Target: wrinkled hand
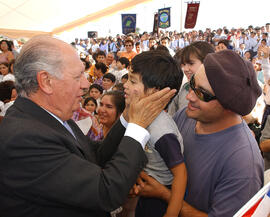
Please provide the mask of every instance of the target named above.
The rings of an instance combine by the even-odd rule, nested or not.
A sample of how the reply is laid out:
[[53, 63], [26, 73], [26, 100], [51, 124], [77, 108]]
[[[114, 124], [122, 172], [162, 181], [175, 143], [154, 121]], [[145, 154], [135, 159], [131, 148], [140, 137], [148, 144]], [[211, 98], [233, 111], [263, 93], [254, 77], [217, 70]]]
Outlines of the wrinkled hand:
[[134, 123], [144, 128], [148, 128], [146, 127], [151, 124], [151, 123], [159, 114], [165, 107], [174, 95], [176, 91], [175, 89], [173, 90], [168, 89], [170, 88], [165, 88], [161, 90], [144, 98], [140, 99], [139, 94], [133, 94], [135, 95], [131, 98], [131, 102], [129, 108], [128, 115], [129, 123]]

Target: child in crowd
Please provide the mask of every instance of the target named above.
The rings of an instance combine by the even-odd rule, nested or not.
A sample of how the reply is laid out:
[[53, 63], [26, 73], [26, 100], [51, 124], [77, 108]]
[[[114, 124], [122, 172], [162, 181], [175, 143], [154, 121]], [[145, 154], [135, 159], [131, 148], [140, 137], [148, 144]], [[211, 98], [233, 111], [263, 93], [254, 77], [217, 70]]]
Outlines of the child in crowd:
[[95, 98], [91, 97], [87, 97], [84, 102], [83, 107], [85, 109], [91, 113], [92, 115], [96, 115], [97, 114], [96, 112], [97, 106], [97, 102]]
[[5, 114], [7, 110], [14, 102], [17, 97], [17, 92], [15, 88], [14, 82], [9, 80], [1, 82], [0, 83], [0, 100], [1, 104], [0, 109], [0, 116], [5, 116]]
[[122, 57], [117, 60], [116, 65], [115, 67], [110, 69], [109, 72], [109, 73], [113, 73], [111, 74], [115, 75], [116, 79], [116, 83], [120, 83], [121, 77], [129, 72], [128, 71], [127, 69], [130, 63], [128, 59], [126, 57]]
[[103, 80], [102, 85], [105, 92], [105, 93], [111, 91], [112, 91], [113, 88], [115, 84], [116, 79], [114, 75], [112, 73], [108, 73], [103, 76]]
[[89, 97], [93, 97], [97, 102], [98, 107], [99, 106], [100, 98], [101, 97], [103, 93], [103, 89], [102, 86], [101, 86], [97, 84], [92, 84], [89, 88]]
[[104, 74], [107, 72], [107, 67], [104, 63], [100, 62], [96, 64], [95, 63], [95, 68], [94, 73], [96, 78], [93, 82], [94, 84], [98, 84], [102, 86], [102, 82]]
[[[106, 56], [105, 52], [101, 51], [99, 51], [95, 53], [94, 52], [93, 57], [96, 63], [104, 63], [105, 65], [106, 61]], [[89, 79], [92, 84], [95, 79], [96, 81], [96, 76], [94, 72], [95, 70], [95, 66], [94, 64], [90, 67], [89, 74]]]
[[[159, 217], [178, 216], [179, 213], [182, 207], [182, 203], [185, 191], [187, 178], [186, 169], [183, 156], [183, 144], [182, 137], [175, 123], [169, 115], [163, 110], [156, 119], [151, 124], [147, 129], [150, 134], [150, 139], [145, 147], [145, 153], [148, 158], [148, 163], [146, 166], [145, 171], [161, 183], [172, 189], [172, 194], [168, 204], [160, 199], [140, 197], [137, 204], [135, 215], [137, 217]], [[125, 99], [127, 108], [135, 95], [142, 98], [152, 94], [157, 91], [166, 87], [179, 90], [183, 77], [183, 73], [179, 68], [176, 62], [168, 52], [160, 51], [149, 51], [136, 55], [131, 62], [131, 67], [128, 76], [128, 81], [124, 84], [125, 92]]]
[[123, 92], [124, 92], [124, 90], [123, 83], [120, 83], [116, 84], [113, 88], [113, 90], [117, 90]]
[[97, 105], [98, 107], [97, 101], [95, 98], [91, 97], [87, 97], [84, 102], [83, 107], [84, 109], [88, 111], [91, 115], [92, 124], [90, 129], [89, 130], [86, 135], [91, 139], [96, 141], [101, 139], [103, 137], [102, 126], [99, 124], [97, 112]]
[[9, 68], [9, 63], [5, 62], [1, 63], [0, 64], [0, 81], [11, 81], [15, 82], [15, 78], [13, 74], [11, 72]]
[[215, 52], [214, 47], [210, 44], [206, 42], [200, 41], [196, 41], [198, 42], [194, 42], [180, 50], [177, 51], [174, 57], [174, 58], [178, 63], [179, 66], [181, 66], [187, 80], [187, 82], [183, 84], [179, 92], [174, 99], [173, 99], [168, 108], [168, 112], [172, 117], [177, 111], [182, 109], [188, 105], [188, 101], [186, 98], [187, 93], [188, 95], [189, 89], [189, 81], [191, 78], [193, 74], [195, 74], [202, 64], [207, 54]]
[[128, 78], [128, 74], [126, 74], [122, 76], [121, 79], [121, 83], [123, 84], [127, 82]]

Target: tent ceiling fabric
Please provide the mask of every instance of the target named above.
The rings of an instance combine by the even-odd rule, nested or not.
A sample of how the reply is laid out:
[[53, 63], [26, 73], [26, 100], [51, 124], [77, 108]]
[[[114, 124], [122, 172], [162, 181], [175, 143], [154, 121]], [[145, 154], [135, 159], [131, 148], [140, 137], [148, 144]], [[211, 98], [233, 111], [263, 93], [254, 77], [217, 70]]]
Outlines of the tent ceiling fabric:
[[92, 0], [78, 0], [74, 1], [60, 0], [45, 0], [47, 1], [39, 0], [0, 0], [0, 34], [11, 38], [24, 37], [31, 37], [37, 34], [57, 34], [106, 16], [113, 14], [120, 10], [123, 10], [136, 5], [151, 0], [100, 0], [96, 1]]

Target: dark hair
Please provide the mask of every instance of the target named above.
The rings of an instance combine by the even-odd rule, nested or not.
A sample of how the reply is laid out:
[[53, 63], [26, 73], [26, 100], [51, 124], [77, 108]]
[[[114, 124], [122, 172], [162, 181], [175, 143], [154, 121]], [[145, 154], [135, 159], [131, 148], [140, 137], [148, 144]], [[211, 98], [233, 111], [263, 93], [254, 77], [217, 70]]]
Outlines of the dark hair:
[[124, 74], [121, 78], [122, 79], [128, 79], [128, 73]]
[[85, 60], [85, 58], [80, 58], [80, 60], [84, 63], [85, 67], [85, 70], [88, 70], [90, 67], [90, 63]]
[[85, 62], [85, 70], [88, 70], [91, 66], [90, 67], [90, 62], [86, 61]]
[[141, 45], [140, 44], [139, 40], [138, 42], [135, 43], [135, 46]]
[[9, 64], [9, 73], [13, 73], [11, 69], [12, 64], [14, 67], [15, 59], [12, 59]]
[[15, 86], [13, 81], [7, 80], [8, 81], [4, 81], [0, 83], [0, 100], [5, 103], [6, 101], [11, 99], [12, 91], [14, 88], [15, 90]]
[[[159, 45], [154, 49], [157, 50], [161, 50], [169, 53], [169, 51], [167, 47], [163, 45]], [[154, 46], [153, 45], [153, 47], [154, 47]], [[151, 46], [151, 48], [152, 48], [152, 47]]]
[[223, 44], [228, 48], [230, 48], [229, 40], [223, 39], [225, 40], [221, 40], [218, 42], [218, 46], [219, 44]]
[[159, 50], [155, 50], [153, 51], [148, 51], [137, 55], [133, 58], [131, 62], [132, 67], [132, 73], [140, 74], [144, 88], [145, 92], [149, 88], [156, 88], [160, 90], [166, 87], [170, 87], [172, 89], [177, 89], [176, 95], [179, 90], [182, 83], [183, 75], [182, 71], [175, 60], [171, 56], [168, 52], [163, 51]]
[[[123, 83], [119, 83], [117, 84], [113, 87], [117, 89], [116, 90], [123, 92], [124, 92], [124, 88]], [[127, 75], [127, 74], [126, 73], [126, 75]]]
[[125, 46], [127, 42], [128, 43], [131, 43], [133, 47], [134, 45], [134, 44], [133, 40], [127, 39], [126, 39], [124, 43]]
[[119, 58], [118, 60], [120, 63], [125, 65], [125, 69], [126, 68], [128, 67], [130, 63], [128, 59], [129, 58], [123, 57]]
[[99, 56], [104, 56], [106, 59], [106, 55], [105, 52], [100, 50], [101, 51], [96, 52], [96, 58]]
[[103, 91], [102, 85], [101, 87], [99, 84], [98, 84], [93, 84], [89, 87], [89, 91], [90, 93], [91, 89], [95, 88], [95, 89], [99, 90], [99, 91], [102, 95]]
[[124, 93], [122, 91], [118, 91], [116, 90], [114, 91], [110, 91], [102, 95], [101, 99], [105, 96], [111, 96], [112, 102], [115, 105], [116, 109], [116, 117], [120, 115], [124, 110], [125, 108], [125, 100]]
[[87, 97], [84, 102], [83, 107], [84, 108], [90, 100], [91, 101], [96, 105], [97, 108], [97, 103], [96, 99], [95, 99], [92, 97]]
[[108, 73], [104, 75], [103, 78], [104, 79], [105, 78], [109, 79], [114, 83], [116, 79], [116, 78], [112, 73]]
[[262, 39], [261, 42], [263, 41], [263, 42], [267, 43], [266, 39]]
[[12, 51], [12, 48], [10, 42], [7, 40], [1, 40], [0, 43], [0, 49], [2, 52], [1, 48], [1, 44], [4, 42], [6, 42], [7, 46], [8, 46], [8, 50], [11, 51]]
[[189, 45], [178, 51], [177, 52], [174, 57], [178, 63], [179, 65], [188, 63], [192, 63], [191, 62], [190, 58], [192, 54], [193, 55], [197, 58], [202, 62], [203, 62], [205, 58], [208, 53], [214, 53], [215, 51], [213, 46], [206, 42], [202, 41], [196, 41], [198, 42], [194, 42]]
[[1, 63], [0, 64], [1, 65], [5, 65], [8, 69], [8, 73], [10, 73], [9, 63], [7, 62], [3, 62]]
[[224, 33], [227, 34], [229, 33], [229, 30], [228, 29], [224, 29]]
[[104, 75], [107, 71], [107, 67], [104, 63], [100, 62], [99, 62], [95, 64], [96, 69], [99, 69], [97, 70], [101, 69], [101, 71]]
[[152, 40], [157, 41], [156, 38], [152, 37], [150, 37], [149, 40], [150, 42]]
[[165, 36], [166, 37], [162, 37], [160, 41], [167, 40], [168, 40], [168, 43], [170, 41], [169, 37]]

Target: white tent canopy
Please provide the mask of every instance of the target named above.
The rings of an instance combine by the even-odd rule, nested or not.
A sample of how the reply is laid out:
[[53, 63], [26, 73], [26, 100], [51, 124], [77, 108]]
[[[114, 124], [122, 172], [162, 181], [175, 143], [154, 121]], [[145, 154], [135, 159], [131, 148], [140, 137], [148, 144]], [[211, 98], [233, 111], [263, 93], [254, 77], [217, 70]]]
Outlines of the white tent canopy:
[[131, 7], [150, 0], [97, 0], [99, 1], [91, 0], [75, 0], [75, 1], [59, 0], [0, 0], [0, 35], [2, 35], [13, 38], [24, 37], [31, 37], [37, 34], [60, 34], [63, 32], [68, 31], [74, 28], [85, 24], [91, 21], [93, 21]]

